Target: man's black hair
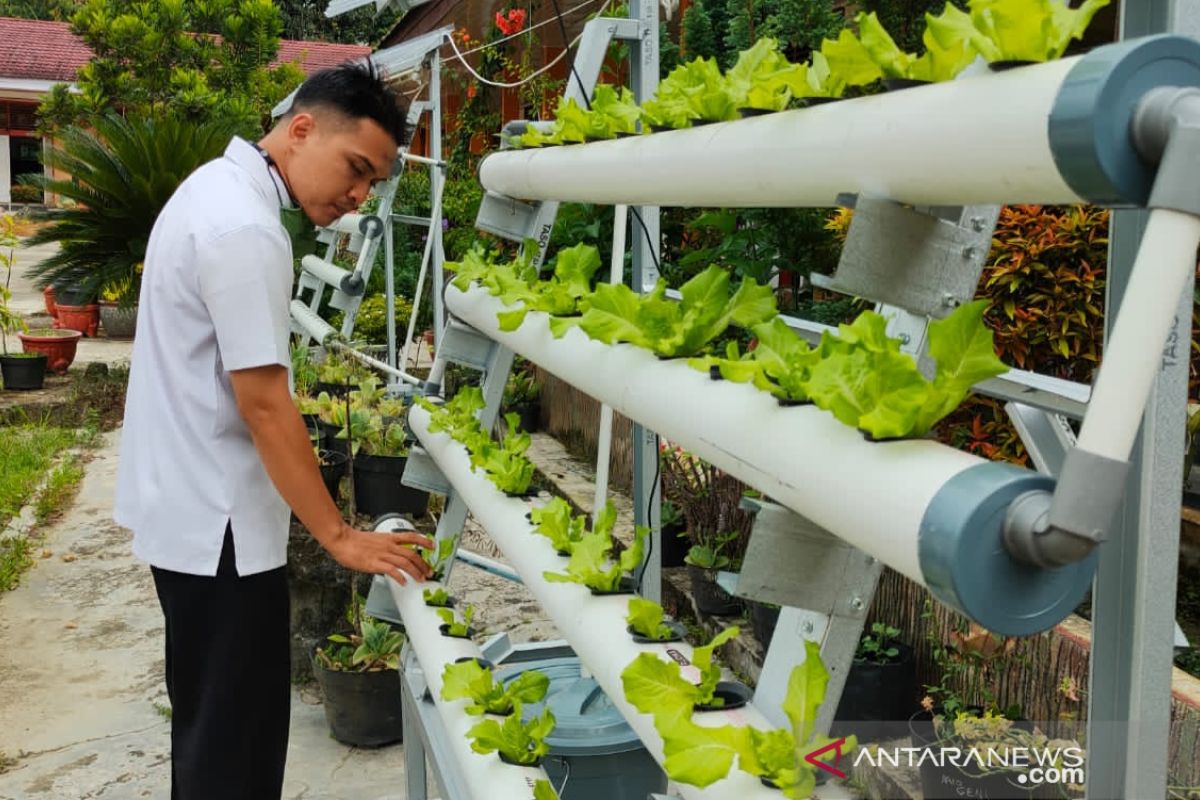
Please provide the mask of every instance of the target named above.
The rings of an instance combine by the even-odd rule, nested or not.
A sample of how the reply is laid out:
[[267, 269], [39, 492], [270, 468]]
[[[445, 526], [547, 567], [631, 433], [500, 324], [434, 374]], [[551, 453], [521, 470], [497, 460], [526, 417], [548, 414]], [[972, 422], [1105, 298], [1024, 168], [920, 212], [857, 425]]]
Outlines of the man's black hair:
[[354, 120], [366, 118], [375, 121], [401, 145], [407, 144], [408, 135], [405, 106], [399, 94], [386, 86], [379, 76], [372, 62], [345, 62], [336, 67], [317, 72], [306, 79], [297, 91], [288, 115], [320, 107], [332, 110]]

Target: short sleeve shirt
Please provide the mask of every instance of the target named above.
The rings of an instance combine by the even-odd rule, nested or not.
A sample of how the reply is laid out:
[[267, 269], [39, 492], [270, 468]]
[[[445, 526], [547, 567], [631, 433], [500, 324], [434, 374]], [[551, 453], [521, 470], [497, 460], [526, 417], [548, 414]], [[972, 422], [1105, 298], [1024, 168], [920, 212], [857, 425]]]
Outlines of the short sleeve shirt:
[[237, 407], [230, 380], [231, 371], [269, 365], [289, 366], [289, 307], [293, 281], [291, 244], [278, 214], [288, 195], [278, 176], [252, 144], [235, 138], [221, 157], [199, 168], [180, 185], [155, 222], [147, 247], [121, 444], [114, 519], [134, 532], [133, 553], [158, 568], [199, 575], [215, 575], [227, 524], [232, 528], [238, 575], [248, 575], [284, 566], [290, 511], [269, 478]]

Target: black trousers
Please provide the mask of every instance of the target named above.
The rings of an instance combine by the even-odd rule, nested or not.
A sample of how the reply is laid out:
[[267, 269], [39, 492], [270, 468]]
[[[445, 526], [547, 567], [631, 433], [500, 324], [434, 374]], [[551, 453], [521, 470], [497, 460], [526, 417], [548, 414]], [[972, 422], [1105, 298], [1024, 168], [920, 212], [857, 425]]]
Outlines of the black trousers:
[[209, 578], [151, 567], [166, 626], [166, 682], [172, 708], [172, 800], [273, 800], [281, 797], [290, 719], [289, 603], [285, 567], [240, 578], [235, 565], [232, 531], [227, 527], [217, 575]]

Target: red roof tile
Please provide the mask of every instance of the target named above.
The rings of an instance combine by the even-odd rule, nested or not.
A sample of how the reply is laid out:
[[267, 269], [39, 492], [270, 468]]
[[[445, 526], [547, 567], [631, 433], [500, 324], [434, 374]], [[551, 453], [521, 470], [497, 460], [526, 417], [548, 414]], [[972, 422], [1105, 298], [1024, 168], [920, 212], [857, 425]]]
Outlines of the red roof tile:
[[[15, 43], [19, 46], [0, 47], [0, 78], [13, 78], [64, 81], [74, 80], [77, 70], [89, 60], [92, 52], [82, 41], [71, 33], [67, 23], [19, 19], [0, 17], [0, 42]], [[304, 41], [282, 40], [274, 64], [297, 62], [307, 74], [371, 53], [372, 47]]]

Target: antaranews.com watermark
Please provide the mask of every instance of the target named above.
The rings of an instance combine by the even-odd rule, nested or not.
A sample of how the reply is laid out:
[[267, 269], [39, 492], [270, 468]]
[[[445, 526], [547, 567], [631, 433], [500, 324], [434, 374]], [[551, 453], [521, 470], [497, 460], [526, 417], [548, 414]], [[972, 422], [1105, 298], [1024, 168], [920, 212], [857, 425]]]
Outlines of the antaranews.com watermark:
[[925, 762], [939, 768], [950, 766], [974, 773], [1007, 772], [1018, 783], [1031, 785], [1054, 784], [1084, 785], [1085, 781], [1085, 748], [1078, 746], [1050, 747], [1007, 746], [1002, 748], [978, 747], [966, 748], [946, 746], [942, 747], [925, 745], [921, 747], [862, 747], [854, 755], [853, 766], [857, 769], [863, 766], [880, 767], [906, 767], [918, 768]]

